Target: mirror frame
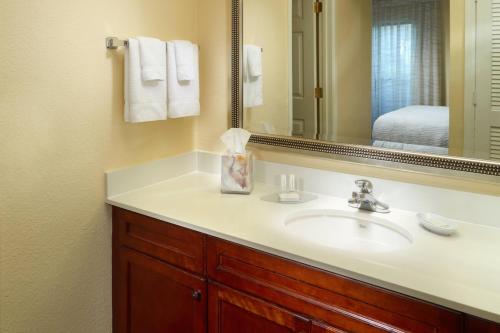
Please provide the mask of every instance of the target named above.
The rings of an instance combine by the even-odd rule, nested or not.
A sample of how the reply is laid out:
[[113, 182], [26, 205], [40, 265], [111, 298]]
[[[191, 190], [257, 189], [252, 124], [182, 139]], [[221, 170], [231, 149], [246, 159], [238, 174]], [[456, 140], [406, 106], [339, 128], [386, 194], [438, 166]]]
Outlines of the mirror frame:
[[[490, 176], [500, 176], [500, 162], [483, 160], [408, 152], [359, 145], [336, 143], [284, 136], [256, 134], [252, 133], [250, 140], [251, 143], [295, 150], [308, 153], [320, 153], [345, 157], [380, 161], [434, 168], [452, 170]], [[243, 21], [242, 10], [242, 0], [231, 0], [231, 121], [231, 127], [236, 128], [242, 127], [243, 105], [242, 100], [243, 88], [241, 83], [242, 73]]]

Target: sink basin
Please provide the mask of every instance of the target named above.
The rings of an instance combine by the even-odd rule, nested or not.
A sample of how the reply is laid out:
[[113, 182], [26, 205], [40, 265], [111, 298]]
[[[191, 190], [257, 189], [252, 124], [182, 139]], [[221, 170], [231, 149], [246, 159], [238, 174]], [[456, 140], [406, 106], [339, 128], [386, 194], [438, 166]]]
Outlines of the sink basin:
[[375, 213], [354, 212], [335, 210], [305, 210], [288, 216], [285, 220], [286, 231], [297, 237], [312, 243], [328, 247], [336, 248], [348, 251], [371, 252], [389, 252], [404, 248], [411, 245], [412, 241], [411, 234], [403, 228], [383, 218], [375, 216]]

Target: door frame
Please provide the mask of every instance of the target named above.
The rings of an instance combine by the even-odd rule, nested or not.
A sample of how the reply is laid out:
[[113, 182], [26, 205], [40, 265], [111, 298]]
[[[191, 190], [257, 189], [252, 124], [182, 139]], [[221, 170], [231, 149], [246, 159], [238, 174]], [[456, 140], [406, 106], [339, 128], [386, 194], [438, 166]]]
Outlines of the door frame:
[[336, 75], [337, 71], [335, 58], [336, 50], [335, 35], [336, 33], [335, 20], [336, 9], [333, 1], [323, 1], [323, 12], [320, 18], [320, 29], [322, 44], [319, 49], [320, 55], [320, 75], [319, 79], [325, 93], [320, 101], [320, 109], [318, 113], [321, 120], [321, 126], [318, 130], [320, 134], [320, 139], [326, 141], [336, 141], [337, 137], [338, 110], [337, 99], [338, 93], [336, 84]]
[[476, 146], [476, 126], [477, 121], [476, 116], [476, 99], [477, 77], [476, 78], [477, 69], [477, 1], [465, 1], [465, 52], [464, 93], [464, 156], [470, 157], [474, 157]]

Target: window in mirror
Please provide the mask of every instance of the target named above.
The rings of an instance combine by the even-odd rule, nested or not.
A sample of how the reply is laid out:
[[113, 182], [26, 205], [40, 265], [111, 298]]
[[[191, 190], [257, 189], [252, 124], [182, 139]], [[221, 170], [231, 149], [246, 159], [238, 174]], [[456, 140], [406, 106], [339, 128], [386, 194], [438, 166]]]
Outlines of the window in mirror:
[[445, 43], [442, 26], [443, 16], [449, 14], [444, 12], [441, 0], [372, 0], [372, 141], [372, 146], [438, 154], [448, 155], [449, 121], [449, 108], [447, 104], [445, 84], [447, 80], [444, 68], [447, 61], [444, 50], [450, 46]]
[[412, 89], [412, 79], [415, 69], [413, 61], [414, 57], [416, 40], [415, 39], [415, 26], [410, 23], [374, 25], [372, 31], [373, 40], [372, 55], [372, 122], [375, 122], [380, 116], [404, 106], [410, 105], [414, 96], [414, 89]]

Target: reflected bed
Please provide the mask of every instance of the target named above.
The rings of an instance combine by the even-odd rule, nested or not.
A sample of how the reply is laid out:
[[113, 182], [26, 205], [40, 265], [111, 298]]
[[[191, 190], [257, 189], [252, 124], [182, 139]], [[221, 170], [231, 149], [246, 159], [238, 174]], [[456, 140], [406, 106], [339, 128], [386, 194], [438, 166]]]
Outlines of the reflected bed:
[[379, 117], [375, 122], [373, 128], [373, 146], [381, 148], [395, 149], [423, 153], [428, 153], [444, 155], [448, 154], [449, 134], [449, 108], [438, 106], [426, 106], [419, 105], [405, 107], [385, 114]]

